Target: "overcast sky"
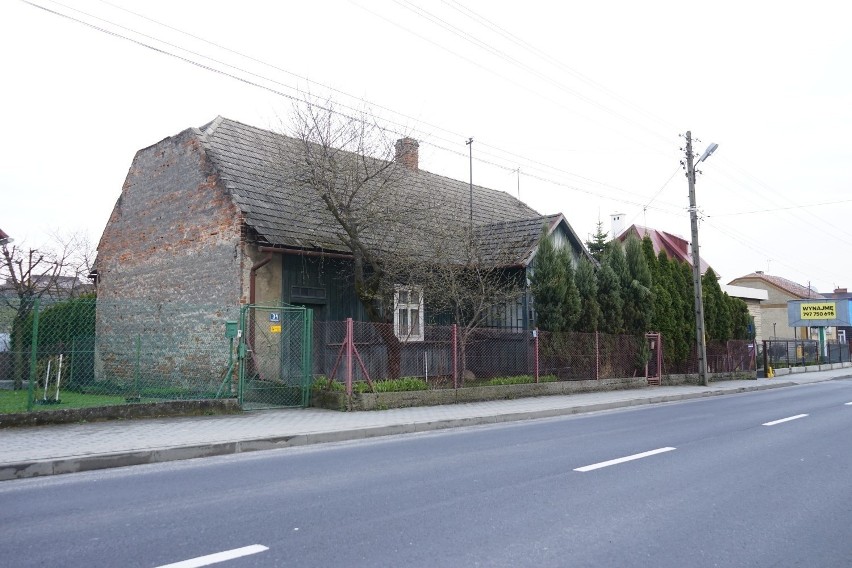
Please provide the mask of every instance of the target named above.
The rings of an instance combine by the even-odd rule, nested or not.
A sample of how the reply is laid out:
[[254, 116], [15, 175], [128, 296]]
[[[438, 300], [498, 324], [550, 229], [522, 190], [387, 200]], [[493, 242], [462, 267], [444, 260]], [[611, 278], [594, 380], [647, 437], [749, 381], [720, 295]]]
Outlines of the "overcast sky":
[[475, 1], [373, 0], [289, 2], [256, 1], [6, 0], [0, 4], [4, 121], [0, 149], [0, 227], [21, 243], [41, 245], [52, 231], [84, 231], [98, 241], [137, 150], [220, 115], [260, 127], [276, 126], [291, 113], [293, 95], [332, 95], [339, 105], [370, 106], [392, 129], [420, 139], [420, 169], [467, 181], [469, 173], [467, 138], [473, 136], [473, 182], [514, 194], [543, 214], [562, 212], [583, 240], [593, 233], [599, 217], [608, 231], [610, 213], [625, 213], [628, 221], [689, 237], [688, 186], [679, 162], [683, 158], [681, 133], [692, 130], [698, 154], [713, 141], [720, 149], [704, 164], [697, 185], [702, 256], [722, 275], [722, 283], [759, 269], [825, 291], [852, 285], [852, 192], [852, 148], [847, 138], [852, 128], [852, 35], [848, 31], [852, 7], [849, 2], [675, 1]]

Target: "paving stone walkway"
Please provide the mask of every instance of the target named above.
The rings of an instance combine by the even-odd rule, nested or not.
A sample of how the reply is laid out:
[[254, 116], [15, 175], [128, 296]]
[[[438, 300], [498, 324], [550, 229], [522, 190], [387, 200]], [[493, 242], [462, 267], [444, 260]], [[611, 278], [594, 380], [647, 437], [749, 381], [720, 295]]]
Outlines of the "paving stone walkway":
[[257, 411], [234, 415], [133, 420], [0, 429], [0, 480], [55, 474], [310, 444], [472, 425], [540, 418], [781, 387], [852, 377], [852, 367], [792, 374], [769, 379], [721, 381], [707, 387], [686, 385], [482, 402], [452, 405], [395, 409], [367, 412], [343, 412], [313, 408]]

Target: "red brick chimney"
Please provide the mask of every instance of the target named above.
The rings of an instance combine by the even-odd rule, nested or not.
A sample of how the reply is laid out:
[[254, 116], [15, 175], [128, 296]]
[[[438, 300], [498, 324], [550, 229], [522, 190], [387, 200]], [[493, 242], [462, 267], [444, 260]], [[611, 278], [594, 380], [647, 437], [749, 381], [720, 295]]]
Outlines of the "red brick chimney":
[[396, 155], [395, 160], [411, 171], [417, 172], [419, 168], [419, 156], [418, 152], [419, 144], [416, 140], [406, 137], [396, 141], [395, 146]]
[[837, 294], [844, 294], [848, 293], [847, 290], [847, 288], [835, 288], [834, 293]]

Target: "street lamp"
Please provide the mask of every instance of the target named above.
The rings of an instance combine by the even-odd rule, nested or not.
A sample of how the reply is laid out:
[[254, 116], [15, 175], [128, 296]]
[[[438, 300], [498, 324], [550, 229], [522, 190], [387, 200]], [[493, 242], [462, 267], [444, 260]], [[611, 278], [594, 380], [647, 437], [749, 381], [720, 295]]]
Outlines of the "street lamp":
[[[687, 178], [688, 176], [690, 206], [692, 262], [693, 266], [694, 296], [696, 320], [696, 334], [699, 369], [699, 381], [704, 386], [708, 386], [705, 327], [703, 299], [698, 234], [698, 224], [695, 191], [695, 169], [693, 160], [691, 131], [686, 131], [686, 140]], [[704, 161], [716, 151], [718, 144], [711, 143], [698, 159], [698, 164]]]

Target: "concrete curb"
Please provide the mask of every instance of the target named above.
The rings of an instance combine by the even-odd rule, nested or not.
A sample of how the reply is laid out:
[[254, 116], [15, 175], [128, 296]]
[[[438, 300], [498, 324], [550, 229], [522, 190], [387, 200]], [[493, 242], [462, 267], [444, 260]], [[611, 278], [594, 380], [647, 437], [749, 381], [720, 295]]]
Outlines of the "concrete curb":
[[391, 435], [431, 431], [452, 428], [548, 418], [638, 406], [795, 386], [795, 382], [780, 382], [771, 384], [672, 395], [654, 396], [610, 402], [523, 412], [372, 427], [341, 431], [321, 432], [288, 436], [279, 436], [215, 443], [125, 451], [112, 453], [70, 457], [6, 464], [0, 464], [0, 481], [156, 463], [268, 450], [324, 443], [358, 440]]

